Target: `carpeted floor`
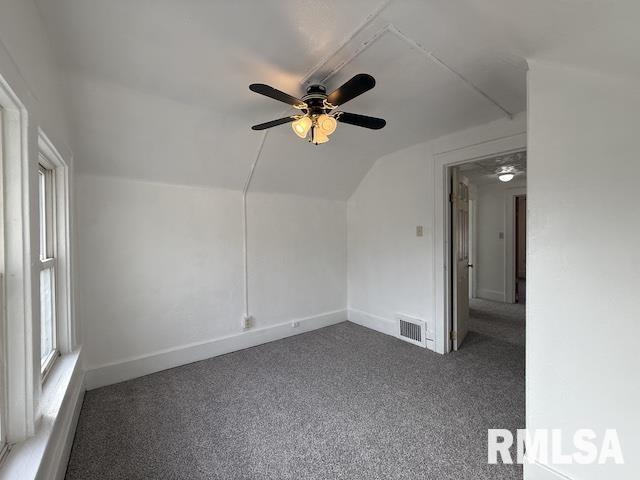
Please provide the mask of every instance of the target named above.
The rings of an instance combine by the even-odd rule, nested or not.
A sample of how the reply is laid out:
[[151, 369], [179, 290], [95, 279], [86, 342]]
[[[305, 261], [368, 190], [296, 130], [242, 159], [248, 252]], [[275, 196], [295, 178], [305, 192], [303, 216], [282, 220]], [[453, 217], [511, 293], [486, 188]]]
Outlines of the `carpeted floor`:
[[525, 305], [521, 304], [511, 304], [479, 299], [470, 299], [470, 317], [469, 330], [497, 339], [525, 347]]
[[524, 424], [524, 348], [471, 331], [461, 351], [443, 356], [348, 322], [334, 326], [87, 392], [83, 405], [66, 478], [70, 480], [149, 479], [297, 479], [382, 479], [485, 480], [522, 479], [521, 467], [487, 464], [487, 428], [522, 428]]

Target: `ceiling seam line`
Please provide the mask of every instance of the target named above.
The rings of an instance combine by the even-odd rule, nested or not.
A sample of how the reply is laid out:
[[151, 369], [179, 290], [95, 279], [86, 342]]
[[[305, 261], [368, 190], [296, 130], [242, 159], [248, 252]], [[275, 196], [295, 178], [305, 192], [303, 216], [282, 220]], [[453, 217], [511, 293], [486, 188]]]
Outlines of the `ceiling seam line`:
[[501, 105], [500, 103], [478, 87], [460, 73], [447, 64], [433, 53], [428, 50], [419, 43], [399, 30], [394, 24], [389, 24], [389, 31], [396, 35], [396, 36], [410, 45], [426, 56], [432, 61], [455, 76], [472, 90], [499, 109], [510, 119], [514, 119], [514, 114]]
[[394, 0], [386, 0], [382, 3], [365, 18], [362, 23], [358, 25], [354, 31], [344, 39], [334, 51], [328, 55], [324, 57], [307, 72], [301, 81], [302, 85], [303, 85], [310, 81], [311, 77], [316, 73], [342, 50], [360, 33], [380, 15]]
[[361, 45], [353, 54], [343, 61], [323, 78], [320, 83], [324, 84], [346, 66], [350, 64], [356, 58], [371, 46], [385, 34], [389, 31], [389, 28], [391, 24], [387, 24], [382, 28], [374, 33], [368, 40], [364, 41]]

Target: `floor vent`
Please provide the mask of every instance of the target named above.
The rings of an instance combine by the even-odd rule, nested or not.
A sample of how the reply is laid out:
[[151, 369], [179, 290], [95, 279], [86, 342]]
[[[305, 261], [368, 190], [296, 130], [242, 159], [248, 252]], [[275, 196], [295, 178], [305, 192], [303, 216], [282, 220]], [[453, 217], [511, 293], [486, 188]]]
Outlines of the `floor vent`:
[[426, 348], [426, 323], [422, 320], [399, 314], [397, 315], [398, 325], [398, 338], [413, 344]]

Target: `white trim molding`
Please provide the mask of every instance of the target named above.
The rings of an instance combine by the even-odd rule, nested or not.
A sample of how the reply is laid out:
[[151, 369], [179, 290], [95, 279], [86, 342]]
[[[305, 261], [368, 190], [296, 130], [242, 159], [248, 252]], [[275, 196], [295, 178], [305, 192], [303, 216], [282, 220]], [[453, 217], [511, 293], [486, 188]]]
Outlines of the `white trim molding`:
[[370, 329], [392, 336], [396, 337], [396, 323], [390, 319], [385, 318], [369, 313], [355, 309], [348, 309], [348, 319], [349, 321]]
[[253, 329], [219, 338], [201, 342], [184, 345], [121, 361], [87, 368], [86, 379], [86, 386], [88, 390], [128, 380], [164, 370], [248, 348], [346, 321], [348, 316], [346, 310], [340, 310], [300, 319], [294, 319], [271, 326]]
[[39, 362], [35, 373], [34, 366], [35, 358], [32, 331], [32, 288], [30, 223], [28, 135], [28, 114], [24, 106], [8, 84], [0, 76], [0, 105], [3, 117], [2, 126], [2, 174], [3, 180], [2, 191], [4, 202], [2, 216], [4, 231], [4, 253], [3, 316], [6, 345], [2, 346], [6, 356], [5, 379], [6, 397], [5, 426], [8, 443], [20, 442], [35, 432], [35, 409], [34, 398], [36, 382], [35, 377], [39, 378]]

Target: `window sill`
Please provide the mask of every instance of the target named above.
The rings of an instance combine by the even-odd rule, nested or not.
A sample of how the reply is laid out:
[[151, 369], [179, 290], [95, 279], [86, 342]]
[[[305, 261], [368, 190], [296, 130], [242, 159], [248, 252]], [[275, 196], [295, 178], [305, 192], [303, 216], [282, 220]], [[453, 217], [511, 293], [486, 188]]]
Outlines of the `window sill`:
[[84, 390], [84, 374], [81, 369], [79, 360], [80, 350], [59, 357], [51, 369], [43, 385], [39, 408], [40, 415], [35, 435], [20, 443], [13, 444], [0, 469], [0, 480], [21, 478], [22, 480], [60, 478], [60, 472], [64, 473]]

